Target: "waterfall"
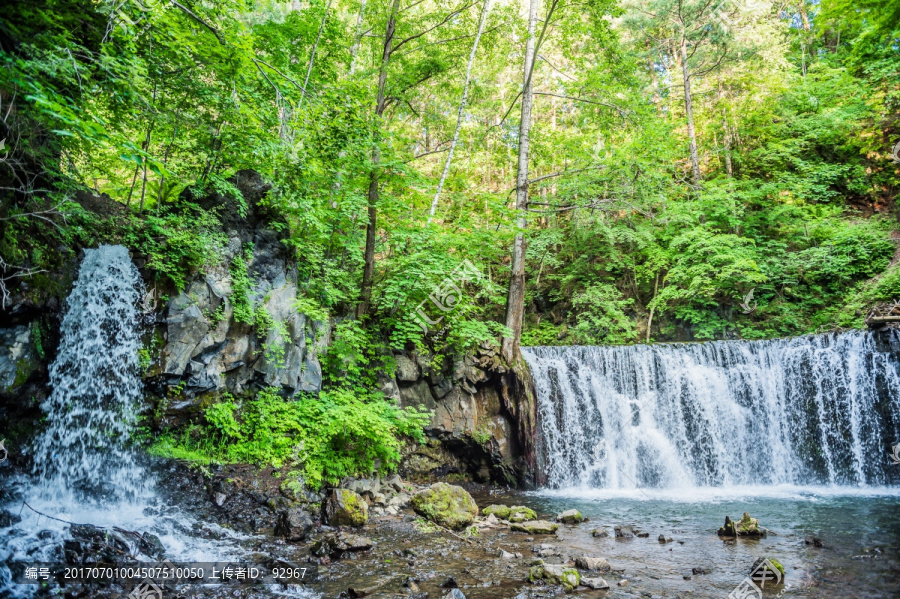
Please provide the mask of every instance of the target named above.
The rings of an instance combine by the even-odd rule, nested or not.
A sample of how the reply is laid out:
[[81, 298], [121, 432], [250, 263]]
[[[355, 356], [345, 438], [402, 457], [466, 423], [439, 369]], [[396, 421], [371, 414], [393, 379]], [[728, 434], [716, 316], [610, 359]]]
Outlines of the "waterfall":
[[547, 485], [554, 488], [584, 487], [609, 489], [719, 487], [743, 485], [884, 485], [899, 481], [889, 458], [890, 444], [900, 442], [900, 367], [895, 338], [888, 349], [870, 333], [850, 332], [765, 341], [724, 341], [690, 344], [665, 344], [610, 347], [537, 347], [522, 349], [533, 373], [538, 399], [538, 467]]
[[118, 500], [134, 498], [140, 494], [147, 478], [126, 445], [136, 420], [136, 411], [141, 395], [138, 355], [141, 343], [138, 327], [137, 305], [141, 295], [142, 281], [125, 247], [105, 245], [86, 251], [61, 324], [61, 341], [57, 356], [50, 368], [51, 395], [41, 406], [47, 415], [46, 428], [33, 444], [34, 465], [43, 494], [60, 497], [71, 494], [81, 501], [113, 497]]

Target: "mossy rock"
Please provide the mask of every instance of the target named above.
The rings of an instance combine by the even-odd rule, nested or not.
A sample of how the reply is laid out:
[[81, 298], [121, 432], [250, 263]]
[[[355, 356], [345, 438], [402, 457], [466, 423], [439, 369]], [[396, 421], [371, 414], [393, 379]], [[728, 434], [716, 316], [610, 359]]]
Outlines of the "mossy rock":
[[530, 567], [528, 580], [533, 582], [544, 580], [551, 584], [557, 584], [563, 586], [566, 590], [571, 591], [578, 587], [580, 580], [580, 574], [576, 569], [563, 565], [542, 564]]
[[498, 518], [504, 520], [508, 520], [511, 512], [511, 508], [509, 506], [496, 504], [492, 504], [482, 510], [482, 514], [486, 516], [493, 514]]
[[530, 534], [555, 534], [559, 527], [559, 524], [541, 520], [530, 521], [519, 523], [511, 523], [510, 528], [513, 531], [524, 532]]
[[584, 521], [585, 519], [580, 512], [576, 509], [572, 509], [564, 511], [557, 516], [557, 521], [567, 524], [578, 524]]
[[724, 526], [719, 529], [717, 534], [720, 536], [734, 537], [743, 536], [754, 538], [760, 538], [765, 537], [767, 532], [765, 528], [760, 527], [757, 519], [750, 517], [749, 512], [744, 512], [742, 519], [736, 522], [731, 520], [730, 517], [726, 516]]
[[368, 517], [368, 506], [365, 500], [359, 495], [348, 489], [332, 489], [326, 499], [325, 512], [328, 523], [334, 526], [361, 526], [367, 523]]
[[461, 487], [441, 482], [434, 484], [430, 487], [415, 494], [411, 500], [412, 507], [419, 514], [441, 526], [454, 530], [460, 530], [471, 524], [478, 514], [478, 507], [471, 495]]
[[510, 508], [510, 513], [507, 519], [512, 523], [516, 523], [537, 520], [537, 515], [535, 511], [525, 506], [514, 506]]

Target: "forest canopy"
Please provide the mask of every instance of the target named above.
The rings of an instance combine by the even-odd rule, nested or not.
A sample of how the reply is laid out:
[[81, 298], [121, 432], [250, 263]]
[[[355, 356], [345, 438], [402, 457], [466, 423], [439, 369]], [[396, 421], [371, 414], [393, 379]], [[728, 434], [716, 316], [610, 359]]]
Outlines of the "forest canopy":
[[[900, 272], [895, 268], [898, 159], [890, 153], [900, 139], [900, 4], [892, 0], [620, 0], [502, 2], [458, 0], [167, 1], [163, 0], [12, 1], [0, 19], [0, 156], [0, 278], [5, 301], [11, 290], [56, 293], [45, 274], [71, 258], [78, 248], [113, 240], [145, 255], [160, 287], [180, 291], [190, 273], [215, 261], [224, 241], [217, 232], [220, 210], [200, 210], [191, 200], [211, 191], [239, 198], [231, 177], [243, 168], [258, 171], [273, 185], [265, 203], [283, 219], [303, 284], [298, 306], [318, 318], [339, 318], [332, 349], [341, 353], [341, 376], [358, 373], [384, 348], [425, 346], [454, 352], [520, 335], [524, 345], [629, 343], [678, 339], [763, 338], [861, 326], [866, 308], [875, 302], [900, 298]], [[460, 266], [474, 270], [452, 310], [424, 312], [434, 326], [423, 326], [420, 308]], [[75, 199], [81, 194], [107, 195], [124, 207], [123, 215], [108, 219], [85, 210]]]

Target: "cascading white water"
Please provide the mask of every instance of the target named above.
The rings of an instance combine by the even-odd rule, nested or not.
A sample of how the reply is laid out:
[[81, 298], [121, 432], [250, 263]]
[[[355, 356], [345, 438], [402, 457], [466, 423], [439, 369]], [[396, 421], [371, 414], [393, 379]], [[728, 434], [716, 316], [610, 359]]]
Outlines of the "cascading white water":
[[765, 341], [729, 341], [688, 344], [666, 344], [611, 347], [539, 347], [522, 349], [532, 371], [538, 396], [539, 442], [539, 469], [549, 487], [587, 487], [607, 489], [717, 487], [740, 485], [882, 485], [890, 483], [890, 445], [900, 440], [900, 362], [895, 351], [882, 351], [872, 333], [854, 332]]
[[138, 352], [141, 346], [137, 308], [142, 288], [141, 278], [125, 247], [104, 245], [86, 252], [61, 325], [61, 341], [56, 359], [50, 368], [51, 395], [41, 406], [47, 414], [47, 426], [33, 444], [33, 458], [43, 494], [61, 497], [71, 494], [79, 501], [95, 501], [110, 495], [119, 500], [132, 499], [140, 495], [148, 479], [126, 445], [135, 422], [141, 389], [138, 367]]

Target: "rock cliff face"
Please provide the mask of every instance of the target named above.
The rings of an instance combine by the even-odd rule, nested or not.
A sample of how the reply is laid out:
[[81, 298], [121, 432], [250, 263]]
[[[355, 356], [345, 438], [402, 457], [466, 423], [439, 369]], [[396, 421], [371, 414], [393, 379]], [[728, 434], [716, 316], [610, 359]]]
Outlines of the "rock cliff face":
[[[295, 304], [298, 296], [297, 275], [282, 236], [272, 228], [260, 203], [269, 188], [255, 172], [241, 171], [232, 180], [245, 197], [246, 217], [235, 218], [243, 208], [230, 197], [215, 195], [199, 200], [202, 207], [221, 206], [224, 232], [228, 239], [222, 258], [216, 266], [195, 275], [182, 292], [161, 306], [157, 300], [162, 291], [149, 288], [145, 302], [154, 314], [152, 365], [147, 382], [158, 390], [165, 387], [179, 386], [179, 399], [170, 408], [175, 410], [191, 406], [206, 394], [227, 391], [237, 393], [260, 387], [277, 387], [288, 397], [303, 391], [316, 392], [321, 389], [322, 375], [318, 357], [328, 343], [328, 327], [324, 323], [314, 322], [298, 311]], [[242, 261], [249, 279], [248, 289], [235, 290], [233, 271], [236, 261]], [[252, 315], [255, 323], [242, 322], [235, 310], [240, 300], [245, 304], [244, 312]], [[244, 293], [246, 297], [236, 298], [237, 293]]]
[[[278, 387], [285, 397], [322, 390], [322, 371], [319, 360], [330, 342], [330, 323], [316, 322], [297, 310], [297, 270], [276, 217], [268, 213], [263, 200], [270, 187], [255, 171], [241, 171], [230, 180], [244, 197], [234, 198], [217, 194], [189, 200], [208, 210], [218, 206], [225, 246], [213, 265], [189, 277], [182, 292], [155, 282], [145, 256], [132, 254], [147, 287], [143, 303], [146, 328], [141, 359], [147, 397], [158, 424], [179, 425], [199, 412], [200, 407], [225, 391], [237, 394], [266, 387]], [[411, 352], [397, 353], [394, 372], [380, 381], [383, 392], [404, 406], [422, 406], [434, 412], [426, 443], [405, 448], [402, 474], [425, 481], [445, 477], [528, 486], [534, 481], [534, 452], [535, 410], [533, 385], [524, 362], [511, 367], [488, 347], [475, 355], [437, 360]], [[0, 319], [0, 425], [0, 435], [25, 434], [40, 420], [39, 402], [47, 395], [46, 366], [53, 359], [56, 342], [53, 323], [57, 322], [80, 261], [74, 260], [62, 272], [52, 273], [60, 293], [42, 303], [30, 303], [24, 295]], [[78, 198], [86, 210], [110, 215], [121, 211], [121, 206], [104, 195]]]
[[382, 391], [389, 397], [395, 398], [404, 406], [423, 406], [434, 413], [426, 432], [429, 438], [428, 443], [407, 447], [401, 467], [402, 476], [420, 480], [455, 475], [474, 478], [478, 482], [493, 482], [518, 486], [531, 486], [534, 480], [534, 397], [533, 386], [527, 369], [506, 365], [494, 349], [484, 348], [478, 354], [447, 358], [437, 363], [429, 356], [411, 352], [395, 355], [396, 365], [393, 377], [382, 380]]

